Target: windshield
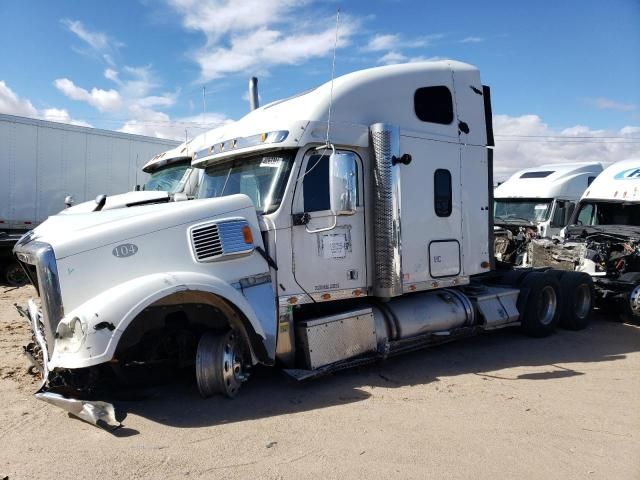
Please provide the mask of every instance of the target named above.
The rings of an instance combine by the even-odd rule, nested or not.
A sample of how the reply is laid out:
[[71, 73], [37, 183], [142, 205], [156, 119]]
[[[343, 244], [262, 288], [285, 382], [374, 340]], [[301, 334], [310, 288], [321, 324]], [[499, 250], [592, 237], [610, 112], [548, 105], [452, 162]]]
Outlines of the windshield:
[[495, 199], [494, 206], [494, 219], [499, 222], [522, 221], [535, 223], [548, 220], [552, 203], [552, 199]]
[[190, 162], [184, 162], [186, 163], [174, 164], [153, 172], [147, 182], [143, 185], [143, 190], [148, 191], [166, 191], [170, 193], [176, 193], [182, 190], [187, 172], [190, 168]]
[[269, 213], [275, 211], [281, 202], [294, 158], [295, 152], [291, 151], [277, 152], [248, 157], [235, 159], [206, 168], [198, 193], [198, 198], [213, 198], [242, 193], [248, 195], [252, 200], [258, 213]]
[[627, 204], [620, 202], [582, 202], [575, 218], [575, 224], [580, 225], [587, 226], [591, 225], [595, 226], [600, 225], [625, 225], [640, 226], [640, 204]]

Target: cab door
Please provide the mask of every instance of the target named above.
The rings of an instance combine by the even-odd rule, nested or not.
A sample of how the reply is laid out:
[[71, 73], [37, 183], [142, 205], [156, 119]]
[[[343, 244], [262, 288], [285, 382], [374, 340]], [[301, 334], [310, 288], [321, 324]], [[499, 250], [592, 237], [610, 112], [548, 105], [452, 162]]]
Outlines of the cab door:
[[357, 206], [353, 215], [343, 215], [335, 216], [330, 209], [329, 186], [329, 153], [312, 150], [305, 155], [297, 181], [292, 209], [293, 223], [292, 230], [292, 259], [294, 279], [303, 292], [307, 293], [316, 301], [341, 299], [365, 294], [367, 284], [364, 205], [363, 200], [363, 189], [362, 160], [357, 156], [357, 172], [355, 180], [357, 187]]
[[411, 155], [412, 161], [407, 165], [401, 165], [399, 172], [401, 183], [401, 239], [403, 290], [408, 291], [432, 288], [431, 282], [463, 275], [462, 258], [462, 228], [460, 174], [460, 151], [457, 143], [427, 139], [414, 136], [400, 135], [400, 151]]

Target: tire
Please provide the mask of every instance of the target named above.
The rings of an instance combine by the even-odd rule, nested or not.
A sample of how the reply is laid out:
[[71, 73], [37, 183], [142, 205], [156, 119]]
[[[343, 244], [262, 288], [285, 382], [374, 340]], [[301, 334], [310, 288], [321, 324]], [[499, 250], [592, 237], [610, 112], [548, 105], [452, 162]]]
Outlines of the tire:
[[223, 334], [215, 332], [207, 332], [202, 335], [197, 346], [195, 367], [197, 384], [200, 394], [205, 398], [218, 394], [231, 398], [237, 395], [241, 385], [247, 379], [246, 367], [247, 363], [245, 358], [246, 352], [242, 339], [235, 331], [231, 330]]
[[[621, 320], [625, 323], [636, 325], [640, 325], [640, 272], [629, 272], [622, 275], [617, 279], [620, 281], [627, 282], [633, 285], [628, 294], [623, 298], [621, 308]], [[634, 308], [632, 307], [632, 303], [637, 306]]]
[[2, 281], [8, 285], [12, 287], [19, 287], [28, 284], [28, 278], [26, 274], [18, 262], [12, 260], [2, 267]]
[[514, 269], [503, 274], [497, 282], [498, 284], [512, 287], [516, 287], [520, 285], [532, 271], [528, 269]]
[[593, 310], [595, 295], [593, 281], [590, 275], [582, 272], [561, 271], [559, 275], [554, 274], [558, 280], [560, 285], [560, 293], [561, 305], [559, 325], [563, 328], [571, 330], [581, 330], [587, 327]]
[[560, 288], [558, 280], [552, 275], [541, 272], [532, 272], [523, 279], [518, 300], [518, 309], [520, 313], [521, 329], [527, 335], [533, 337], [546, 337], [554, 332], [560, 318]]

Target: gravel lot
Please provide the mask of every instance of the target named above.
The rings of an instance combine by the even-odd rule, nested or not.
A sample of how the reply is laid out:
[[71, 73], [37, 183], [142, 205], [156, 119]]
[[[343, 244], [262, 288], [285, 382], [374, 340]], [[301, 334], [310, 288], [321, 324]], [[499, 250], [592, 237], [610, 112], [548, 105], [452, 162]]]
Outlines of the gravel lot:
[[640, 479], [640, 328], [598, 318], [583, 332], [561, 331], [547, 339], [529, 339], [510, 329], [399, 357], [375, 366], [345, 372], [303, 385], [292, 383], [276, 371], [258, 370], [236, 400], [199, 398], [195, 385], [188, 381], [144, 390], [144, 399], [120, 401], [115, 404], [127, 413], [123, 428], [113, 435], [67, 416], [66, 412], [31, 397], [38, 383], [29, 373], [20, 347], [29, 340], [29, 328], [12, 306], [35, 294], [31, 286], [12, 290], [0, 286], [0, 426], [0, 478], [19, 479], [56, 478], [294, 478], [422, 478], [539, 478]]

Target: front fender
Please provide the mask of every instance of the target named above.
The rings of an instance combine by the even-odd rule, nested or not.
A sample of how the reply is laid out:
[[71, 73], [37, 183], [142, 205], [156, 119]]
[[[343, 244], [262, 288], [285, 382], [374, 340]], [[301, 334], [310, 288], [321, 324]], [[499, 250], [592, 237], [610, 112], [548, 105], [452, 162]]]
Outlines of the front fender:
[[107, 362], [113, 358], [120, 339], [129, 325], [144, 309], [166, 296], [183, 291], [198, 291], [214, 294], [224, 299], [242, 313], [248, 323], [245, 327], [248, 335], [254, 358], [264, 363], [273, 363], [275, 356], [275, 341], [277, 322], [275, 303], [271, 282], [240, 290], [223, 280], [211, 275], [191, 272], [169, 272], [149, 275], [131, 280], [110, 289], [91, 299], [65, 315], [59, 324], [51, 358], [48, 364], [49, 371], [58, 368], [83, 368]]

